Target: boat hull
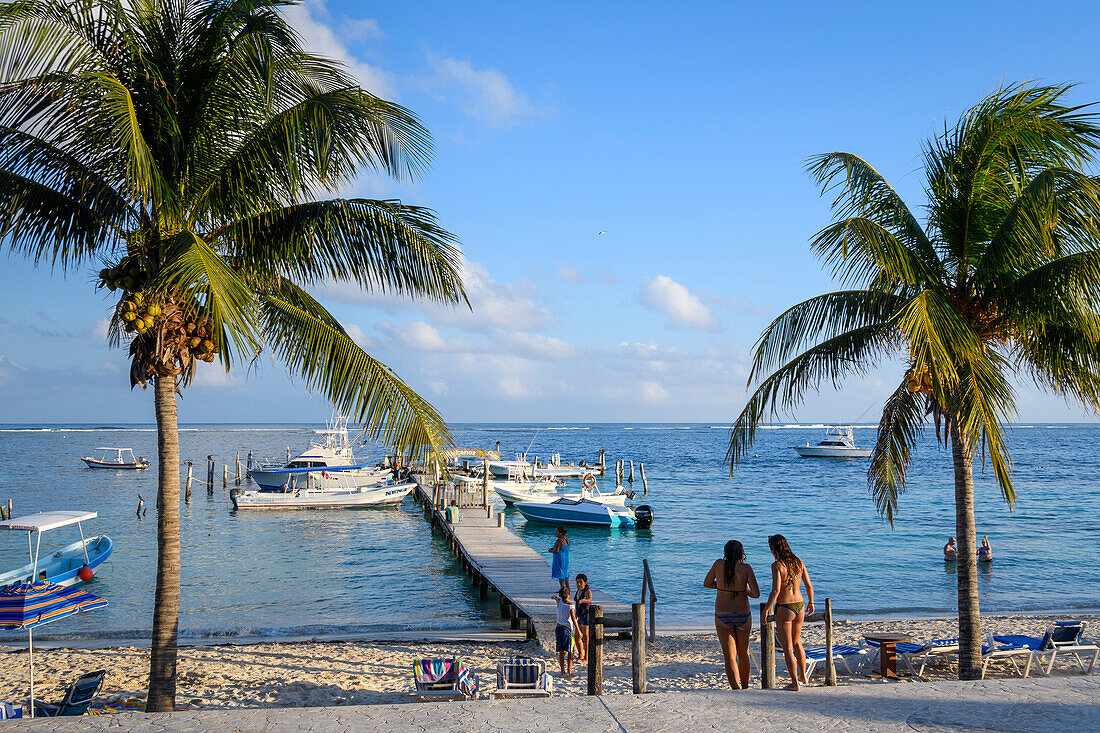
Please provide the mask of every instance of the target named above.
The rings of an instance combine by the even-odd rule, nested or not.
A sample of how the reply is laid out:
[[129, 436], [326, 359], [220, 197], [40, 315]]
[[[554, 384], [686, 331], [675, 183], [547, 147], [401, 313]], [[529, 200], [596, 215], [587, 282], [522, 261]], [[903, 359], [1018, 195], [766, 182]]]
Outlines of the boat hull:
[[628, 509], [589, 502], [571, 503], [564, 504], [560, 503], [516, 502], [514, 506], [521, 512], [526, 519], [546, 523], [614, 527], [635, 527], [634, 513]]
[[[114, 547], [110, 539], [106, 535], [72, 543], [62, 548], [46, 558], [39, 558], [38, 574], [46, 573], [45, 580], [65, 587], [73, 586], [83, 582], [77, 574], [85, 564], [94, 571], [111, 556]], [[29, 582], [35, 580], [33, 562], [24, 566], [0, 575], [0, 587], [19, 582]], [[85, 545], [87, 549], [87, 563], [85, 563]]]
[[869, 458], [872, 452], [872, 449], [842, 448], [834, 448], [814, 446], [795, 446], [794, 449], [801, 457], [808, 458]]
[[531, 493], [524, 496], [519, 496], [508, 498], [498, 490], [497, 492], [507, 505], [512, 505], [517, 502], [548, 504], [553, 502], [560, 498], [566, 498], [576, 501], [583, 498], [610, 506], [625, 507], [627, 497], [625, 494], [593, 495], [589, 493], [568, 493], [564, 494], [550, 493], [543, 494]]
[[230, 495], [237, 509], [331, 508], [350, 508], [392, 505], [401, 502], [415, 487], [415, 483], [406, 483], [341, 490], [322, 490], [318, 489], [280, 492], [265, 492], [255, 491], [239, 492], [235, 491]]
[[124, 470], [143, 470], [149, 467], [148, 462], [122, 463], [105, 462], [90, 458], [86, 457], [80, 459], [90, 468]]
[[[392, 470], [379, 471], [368, 469], [349, 471], [343, 470], [327, 472], [322, 469], [311, 470], [312, 481], [316, 488], [327, 490], [346, 489], [350, 486], [357, 488], [365, 488], [375, 484], [388, 476], [392, 476]], [[276, 469], [255, 468], [248, 471], [248, 475], [259, 487], [273, 491], [280, 490], [295, 477], [298, 482], [306, 482], [305, 471], [289, 472], [281, 467]]]

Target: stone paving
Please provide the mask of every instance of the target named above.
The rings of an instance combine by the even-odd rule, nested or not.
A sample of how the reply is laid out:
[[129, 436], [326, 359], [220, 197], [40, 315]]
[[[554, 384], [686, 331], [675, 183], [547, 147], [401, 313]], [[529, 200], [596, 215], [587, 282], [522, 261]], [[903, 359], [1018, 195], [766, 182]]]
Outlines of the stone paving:
[[140, 733], [207, 731], [263, 731], [267, 733], [333, 733], [379, 731], [615, 731], [622, 733], [670, 731], [918, 731], [925, 733], [1004, 731], [1100, 731], [1100, 675], [1065, 678], [991, 680], [975, 682], [881, 683], [807, 688], [798, 693], [759, 690], [690, 692], [546, 699], [278, 709], [246, 709], [28, 720], [0, 723], [3, 731], [136, 731]]

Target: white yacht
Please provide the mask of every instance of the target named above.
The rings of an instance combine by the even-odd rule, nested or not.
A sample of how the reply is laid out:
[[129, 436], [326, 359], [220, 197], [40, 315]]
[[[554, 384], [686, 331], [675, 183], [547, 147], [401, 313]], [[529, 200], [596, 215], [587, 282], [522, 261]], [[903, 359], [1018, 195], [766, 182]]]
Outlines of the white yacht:
[[257, 467], [248, 471], [248, 475], [259, 487], [261, 491], [281, 492], [300, 484], [299, 488], [304, 488], [309, 473], [310, 488], [323, 491], [327, 489], [340, 490], [373, 485], [393, 475], [392, 470], [386, 467], [363, 464], [356, 461], [349, 435], [347, 417], [336, 417], [330, 421], [326, 429], [314, 431], [325, 438], [323, 442], [314, 442], [304, 451], [283, 464], [270, 464]]
[[245, 491], [235, 488], [229, 493], [235, 509], [290, 508], [350, 508], [389, 505], [401, 502], [416, 486], [412, 481], [400, 482], [390, 476], [367, 483], [354, 476], [355, 466], [347, 467], [286, 469], [287, 482], [276, 489], [261, 489], [257, 491]]
[[818, 443], [812, 445], [808, 443], [804, 446], [791, 446], [802, 457], [845, 458], [868, 458], [872, 454], [872, 449], [863, 449], [855, 447], [853, 427], [849, 426], [834, 425], [827, 428], [824, 439]]

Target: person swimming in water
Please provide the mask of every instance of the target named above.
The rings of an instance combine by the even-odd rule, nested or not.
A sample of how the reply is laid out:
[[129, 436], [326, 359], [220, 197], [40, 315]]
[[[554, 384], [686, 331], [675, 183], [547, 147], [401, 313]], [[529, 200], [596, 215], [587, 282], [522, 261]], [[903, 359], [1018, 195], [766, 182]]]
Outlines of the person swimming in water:
[[943, 549], [944, 559], [947, 560], [957, 560], [958, 552], [955, 537], [950, 537]]
[[718, 590], [715, 605], [715, 626], [723, 653], [726, 676], [731, 689], [747, 689], [749, 680], [749, 639], [752, 627], [752, 619], [748, 599], [761, 596], [753, 569], [745, 561], [745, 553], [741, 541], [731, 540], [724, 546], [724, 556], [713, 563], [704, 580], [704, 587]]
[[978, 550], [977, 555], [978, 562], [992, 562], [993, 556], [991, 546], [986, 536], [983, 536], [981, 546]]

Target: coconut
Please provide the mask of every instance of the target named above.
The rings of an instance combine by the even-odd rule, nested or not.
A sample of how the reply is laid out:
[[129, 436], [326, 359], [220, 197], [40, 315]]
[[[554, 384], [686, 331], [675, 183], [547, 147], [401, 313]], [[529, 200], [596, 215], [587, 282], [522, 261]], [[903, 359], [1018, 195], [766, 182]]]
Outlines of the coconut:
[[144, 333], [148, 328], [143, 320], [135, 320], [133, 323], [138, 333]]
[[191, 337], [188, 342], [188, 346], [192, 349], [197, 349], [200, 345], [202, 340], [196, 337]]
[[155, 317], [161, 315], [162, 311], [160, 307], [155, 304], [153, 304], [148, 307], [147, 312], [149, 315]]
[[117, 288], [117, 287], [116, 283], [112, 281], [107, 283], [106, 282], [106, 286], [110, 291], [114, 292]]
[[196, 327], [195, 323], [189, 321], [185, 324], [184, 328], [186, 332], [190, 334], [194, 332]]
[[154, 319], [150, 316], [146, 316], [143, 320], [147, 328], [152, 328], [154, 324]]
[[122, 315], [123, 320], [130, 322], [134, 321], [136, 317], [134, 313], [130, 311], [125, 311]]
[[208, 339], [201, 341], [201, 346], [203, 351], [208, 353], [214, 351], [214, 343]]
[[144, 300], [144, 293], [139, 291], [133, 292], [132, 301], [137, 305], [141, 305]]
[[921, 388], [920, 384], [915, 380], [911, 379], [907, 381], [906, 388], [909, 392], [913, 393], [918, 392]]

